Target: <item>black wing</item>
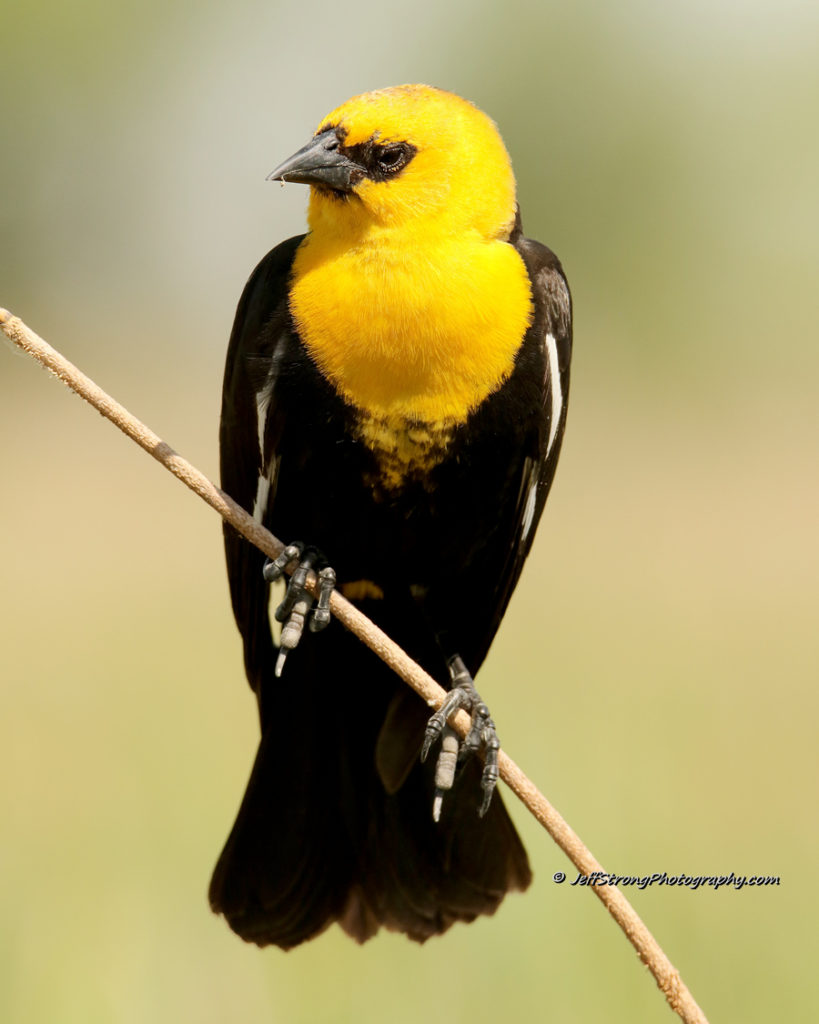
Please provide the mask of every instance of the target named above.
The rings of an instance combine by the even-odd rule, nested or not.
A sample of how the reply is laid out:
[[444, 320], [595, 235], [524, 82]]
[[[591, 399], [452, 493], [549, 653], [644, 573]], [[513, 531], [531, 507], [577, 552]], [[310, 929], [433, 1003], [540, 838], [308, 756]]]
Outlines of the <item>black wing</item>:
[[[224, 377], [220, 431], [220, 468], [222, 489], [250, 513], [261, 519], [272, 499], [270, 473], [275, 454], [276, 432], [280, 427], [275, 416], [259, 405], [256, 396], [261, 393], [269, 398], [271, 382], [267, 379], [277, 364], [276, 352], [290, 338], [287, 290], [294, 254], [304, 236], [297, 236], [282, 243], [265, 256], [248, 280], [238, 305], [228, 350]], [[224, 525], [224, 538], [231, 598], [235, 618], [244, 641], [244, 656], [248, 680], [258, 695], [265, 668], [275, 656], [268, 615], [268, 585], [263, 579], [262, 572], [265, 556], [245, 540], [229, 524]]]
[[[505, 612], [529, 551], [556, 469], [566, 422], [572, 340], [572, 313], [570, 291], [559, 261], [552, 251], [540, 243], [522, 237], [518, 227], [511, 240], [525, 262], [531, 283], [535, 315], [517, 357], [514, 374], [466, 426], [480, 445], [472, 462], [482, 465], [483, 493], [474, 495], [475, 504], [491, 502], [496, 511], [491, 531], [473, 539], [474, 546], [460, 563], [469, 566], [462, 592], [486, 595], [482, 613], [477, 600], [472, 603], [473, 620], [462, 625], [461, 654], [474, 675], [483, 660]], [[487, 526], [493, 517], [485, 516], [483, 522]]]
[[567, 416], [572, 345], [572, 305], [568, 284], [557, 256], [544, 244], [519, 236], [514, 242], [526, 265], [531, 283], [534, 306], [534, 320], [527, 333], [526, 343], [536, 349], [542, 369], [541, 390], [542, 416], [534, 447], [524, 461], [517, 506], [515, 531], [510, 548], [512, 560], [508, 573], [507, 595], [498, 616], [503, 614], [527, 556], [557, 468]]

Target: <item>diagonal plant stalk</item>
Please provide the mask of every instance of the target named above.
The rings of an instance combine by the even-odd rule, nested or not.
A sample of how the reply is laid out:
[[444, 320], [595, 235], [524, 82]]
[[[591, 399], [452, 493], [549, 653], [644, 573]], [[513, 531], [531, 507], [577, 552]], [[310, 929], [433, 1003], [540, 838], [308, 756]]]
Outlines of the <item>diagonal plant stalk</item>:
[[[112, 422], [204, 500], [249, 541], [271, 558], [277, 557], [285, 546], [218, 487], [20, 320], [4, 309], [0, 309], [0, 329], [15, 343]], [[707, 1019], [666, 954], [618, 887], [606, 885], [588, 886], [607, 908], [654, 977], [672, 1010], [687, 1024], [708, 1024]], [[441, 705], [447, 693], [393, 641], [337, 591], [333, 591], [330, 606], [333, 615], [371, 649], [435, 709]], [[501, 749], [498, 759], [500, 777], [527, 807], [581, 873], [588, 876], [605, 870], [561, 815], [508, 755]], [[463, 738], [471, 723], [465, 711], [459, 711], [449, 722]], [[312, 573], [307, 585], [315, 591], [316, 579]]]

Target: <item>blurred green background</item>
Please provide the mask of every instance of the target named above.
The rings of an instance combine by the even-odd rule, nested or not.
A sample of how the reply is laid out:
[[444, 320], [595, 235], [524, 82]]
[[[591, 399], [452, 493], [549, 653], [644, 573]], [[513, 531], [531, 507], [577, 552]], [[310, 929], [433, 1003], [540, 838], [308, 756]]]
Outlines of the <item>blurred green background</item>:
[[[0, 304], [13, 310], [212, 477], [223, 355], [239, 291], [259, 257], [304, 224], [305, 190], [266, 184], [264, 174], [303, 143], [326, 112], [357, 91], [420, 80], [466, 95], [497, 119], [515, 163], [526, 231], [560, 253], [576, 298], [576, 346], [569, 423], [561, 466], [531, 561], [480, 680], [506, 745], [611, 871], [781, 875], [778, 889], [635, 891], [632, 900], [713, 1021], [806, 1020], [815, 956], [816, 775], [819, 443], [816, 412], [819, 305], [819, 7], [797, 0], [589, 3], [328, 3], [51, 2], [3, 7]], [[204, 891], [239, 802], [255, 749], [256, 720], [228, 604], [217, 516], [28, 359], [0, 347], [0, 566], [0, 942], [0, 1020], [12, 1022], [263, 1022], [666, 1021], [674, 1018], [628, 944], [590, 892], [551, 881], [572, 867], [519, 805], [513, 807], [537, 874], [530, 893], [510, 898], [497, 915], [419, 947], [388, 934], [359, 949], [336, 929], [290, 954], [244, 946], [208, 910]]]

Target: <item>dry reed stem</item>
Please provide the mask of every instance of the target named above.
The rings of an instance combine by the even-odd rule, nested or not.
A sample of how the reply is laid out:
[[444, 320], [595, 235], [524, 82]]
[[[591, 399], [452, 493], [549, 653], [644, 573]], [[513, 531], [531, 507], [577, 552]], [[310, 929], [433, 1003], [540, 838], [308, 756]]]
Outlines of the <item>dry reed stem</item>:
[[[240, 533], [267, 555], [275, 558], [285, 546], [227, 495], [15, 316], [0, 308], [0, 327], [9, 338], [99, 411], [201, 497]], [[687, 1024], [707, 1024], [707, 1020], [677, 971], [618, 887], [588, 886], [607, 908], [653, 975], [670, 1006]], [[354, 606], [337, 592], [332, 592], [331, 612], [433, 707], [440, 707], [446, 692], [394, 642]], [[498, 760], [500, 776], [548, 832], [584, 876], [603, 871], [602, 867], [569, 825], [517, 765], [501, 749]], [[451, 723], [462, 737], [466, 735], [470, 720], [464, 711], [459, 711]]]

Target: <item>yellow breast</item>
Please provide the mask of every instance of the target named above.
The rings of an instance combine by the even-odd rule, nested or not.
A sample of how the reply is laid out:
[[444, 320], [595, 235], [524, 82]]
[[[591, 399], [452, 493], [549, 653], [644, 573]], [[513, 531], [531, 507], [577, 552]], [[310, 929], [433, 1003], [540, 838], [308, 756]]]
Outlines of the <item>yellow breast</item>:
[[[506, 242], [471, 236], [429, 242], [429, 238], [408, 239], [405, 226], [396, 245], [387, 230], [350, 248], [308, 236], [297, 251], [289, 301], [298, 333], [321, 372], [370, 425], [365, 435], [374, 450], [387, 433], [425, 426], [437, 438], [465, 418], [510, 375], [531, 316], [531, 292], [524, 264], [515, 249]], [[400, 457], [412, 461], [413, 444], [393, 439], [390, 445]]]

